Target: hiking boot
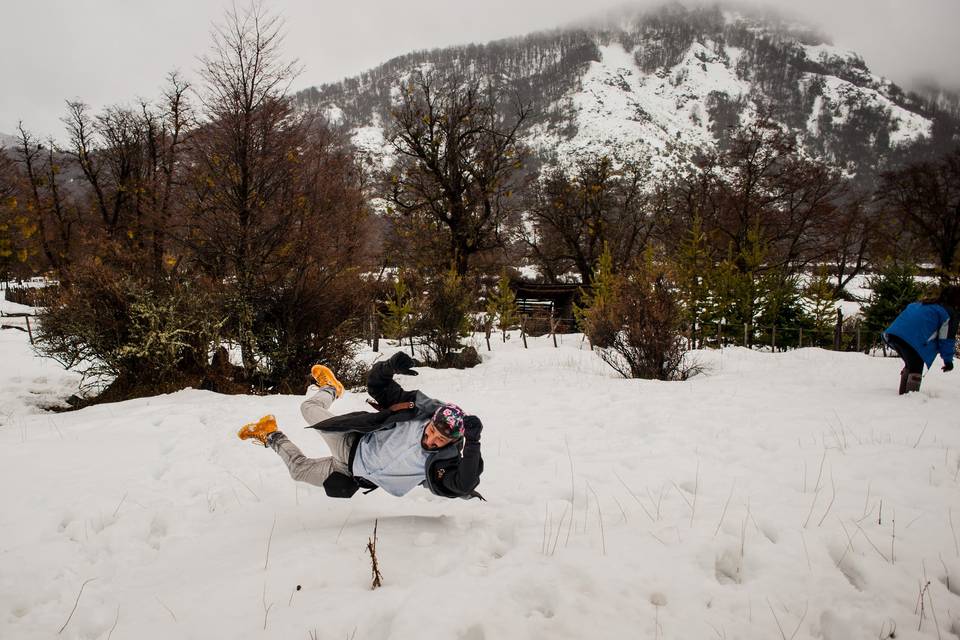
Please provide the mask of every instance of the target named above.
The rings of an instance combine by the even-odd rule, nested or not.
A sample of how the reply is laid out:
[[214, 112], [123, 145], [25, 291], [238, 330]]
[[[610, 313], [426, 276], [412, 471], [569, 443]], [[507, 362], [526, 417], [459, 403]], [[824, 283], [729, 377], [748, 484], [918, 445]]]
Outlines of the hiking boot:
[[898, 392], [899, 395], [904, 395], [907, 391], [907, 382], [909, 374], [908, 368], [905, 365], [900, 372], [900, 380]]
[[257, 441], [265, 447], [268, 446], [267, 441], [269, 435], [278, 431], [276, 421], [274, 415], [266, 415], [261, 418], [255, 423], [245, 424], [238, 432], [238, 437], [242, 440], [252, 439]]
[[906, 393], [912, 392], [916, 392], [920, 390], [922, 379], [922, 374], [918, 373], [910, 373], [907, 377], [905, 388]]
[[337, 379], [330, 368], [320, 364], [316, 364], [311, 369], [311, 374], [318, 387], [334, 387], [336, 399], [343, 395], [344, 388], [343, 384]]

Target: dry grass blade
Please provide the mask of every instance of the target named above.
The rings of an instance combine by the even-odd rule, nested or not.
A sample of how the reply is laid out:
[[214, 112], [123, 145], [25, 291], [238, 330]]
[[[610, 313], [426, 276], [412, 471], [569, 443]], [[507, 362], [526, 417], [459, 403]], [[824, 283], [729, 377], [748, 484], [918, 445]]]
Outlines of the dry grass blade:
[[714, 538], [717, 535], [723, 523], [728, 507], [733, 495], [736, 481], [734, 480], [731, 486], [731, 489], [722, 511], [721, 517], [714, 534]]
[[269, 536], [267, 545], [266, 550], [266, 555], [265, 559], [264, 570], [266, 570], [268, 566], [271, 546], [272, 542], [272, 536], [273, 536], [277, 520], [277, 516], [275, 515]]
[[652, 522], [656, 522], [653, 516], [622, 478], [616, 470], [614, 472], [616, 477], [628, 492], [641, 508], [647, 516]]
[[86, 585], [98, 578], [94, 577], [84, 581], [81, 586], [77, 596], [73, 607], [67, 619], [61, 628], [59, 629], [58, 634], [62, 633], [69, 623], [76, 610], [81, 596]]

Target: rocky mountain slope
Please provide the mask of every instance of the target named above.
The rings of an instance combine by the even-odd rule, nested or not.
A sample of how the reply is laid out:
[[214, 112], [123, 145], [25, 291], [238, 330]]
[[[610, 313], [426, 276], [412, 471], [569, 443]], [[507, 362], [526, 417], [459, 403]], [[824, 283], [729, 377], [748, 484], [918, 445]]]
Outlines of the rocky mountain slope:
[[531, 105], [534, 115], [524, 133], [525, 140], [543, 157], [554, 157], [563, 162], [585, 152], [644, 154], [663, 159], [678, 149], [724, 143], [731, 128], [766, 114], [794, 132], [807, 151], [851, 173], [879, 169], [892, 152], [952, 128], [938, 125], [937, 118], [952, 119], [952, 114], [873, 73], [857, 53], [835, 46], [812, 29], [765, 14], [751, 14], [719, 7], [690, 8], [673, 3], [652, 11], [628, 11], [585, 27], [544, 32], [486, 44], [416, 52], [392, 60], [357, 77], [303, 91], [295, 97], [302, 106], [318, 108], [350, 130], [357, 146], [374, 155], [388, 154], [390, 110], [398, 85], [418, 69], [468, 80], [484, 76]]

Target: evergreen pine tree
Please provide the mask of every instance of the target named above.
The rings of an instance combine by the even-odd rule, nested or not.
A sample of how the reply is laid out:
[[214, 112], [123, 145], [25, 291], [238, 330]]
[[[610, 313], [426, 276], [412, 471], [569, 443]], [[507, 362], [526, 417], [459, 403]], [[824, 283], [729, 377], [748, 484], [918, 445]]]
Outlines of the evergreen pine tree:
[[411, 332], [414, 313], [414, 301], [404, 280], [403, 274], [399, 274], [394, 283], [393, 293], [387, 300], [387, 311], [381, 314], [384, 333], [389, 338], [397, 340], [397, 346], [401, 345], [405, 337], [411, 336], [411, 352], [413, 348]]
[[868, 278], [868, 286], [873, 291], [869, 302], [863, 309], [864, 327], [871, 339], [879, 341], [880, 335], [907, 305], [920, 299], [925, 294], [925, 288], [916, 281], [916, 270], [911, 266], [890, 263], [876, 276]]
[[694, 332], [694, 341], [696, 333], [708, 312], [710, 272], [713, 266], [706, 244], [706, 236], [702, 227], [702, 220], [697, 217], [681, 243], [677, 256], [674, 261], [674, 271], [676, 275], [676, 284], [683, 309], [683, 323]]
[[581, 331], [588, 336], [594, 345], [604, 347], [613, 343], [620, 328], [610, 321], [610, 310], [616, 303], [619, 296], [620, 280], [613, 272], [613, 264], [612, 253], [606, 245], [594, 269], [591, 288], [581, 290], [582, 305], [574, 304], [574, 316]]
[[826, 269], [820, 269], [815, 277], [805, 287], [803, 296], [806, 302], [807, 313], [816, 344], [822, 344], [823, 340], [827, 339], [831, 336], [836, 319], [837, 298], [836, 297], [835, 288], [830, 281], [830, 277]]
[[473, 295], [457, 272], [455, 266], [429, 284], [427, 300], [420, 322], [429, 360], [434, 366], [447, 367], [455, 365], [455, 356], [462, 348], [461, 339], [470, 334], [472, 327], [469, 313], [473, 302]]
[[503, 342], [506, 342], [506, 332], [519, 321], [519, 313], [515, 294], [510, 286], [509, 278], [504, 270], [499, 278], [496, 289], [489, 298], [487, 306], [487, 313], [490, 318], [497, 318], [497, 327], [501, 330]]

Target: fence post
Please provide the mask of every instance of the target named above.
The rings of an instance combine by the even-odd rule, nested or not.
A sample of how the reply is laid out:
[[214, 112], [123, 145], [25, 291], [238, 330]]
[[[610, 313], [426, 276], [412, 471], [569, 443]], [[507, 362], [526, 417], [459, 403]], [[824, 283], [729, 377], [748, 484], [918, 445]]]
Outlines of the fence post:
[[776, 352], [776, 327], [774, 324], [772, 327], [771, 342], [771, 346], [772, 352]]
[[837, 307], [837, 320], [834, 333], [834, 350], [839, 351], [841, 347], [842, 334], [843, 314], [841, 309]]
[[799, 329], [798, 348], [802, 348], [803, 346], [803, 330], [802, 325]]
[[378, 353], [379, 351], [380, 330], [379, 323], [379, 314], [375, 311], [372, 320], [373, 333], [372, 340], [372, 346], [373, 352]]
[[491, 336], [492, 328], [492, 317], [487, 317], [484, 328], [485, 330], [485, 338], [488, 349], [488, 352], [492, 351], [490, 340]]
[[717, 322], [717, 342], [718, 348], [722, 349], [722, 335], [721, 330], [722, 326], [720, 322]]
[[557, 348], [557, 342], [555, 329], [556, 327], [554, 317], [554, 309], [551, 303], [550, 318], [550, 331], [554, 347]]
[[748, 323], [744, 323], [744, 334], [743, 345], [745, 348], [749, 348], [748, 337]]
[[528, 348], [526, 335], [525, 330], [525, 324], [527, 317], [525, 314], [521, 316], [521, 334], [525, 350]]
[[34, 341], [32, 336], [32, 332], [30, 324], [30, 316], [25, 316], [27, 330], [29, 338], [30, 344], [33, 345]]
[[856, 348], [859, 353], [861, 350], [861, 324], [859, 320], [857, 320], [856, 325]]

